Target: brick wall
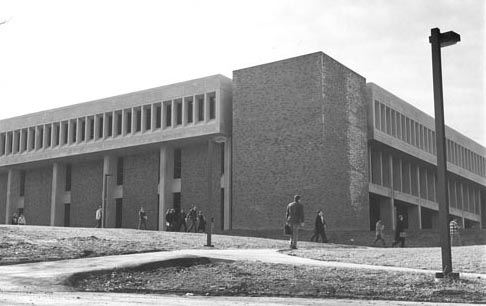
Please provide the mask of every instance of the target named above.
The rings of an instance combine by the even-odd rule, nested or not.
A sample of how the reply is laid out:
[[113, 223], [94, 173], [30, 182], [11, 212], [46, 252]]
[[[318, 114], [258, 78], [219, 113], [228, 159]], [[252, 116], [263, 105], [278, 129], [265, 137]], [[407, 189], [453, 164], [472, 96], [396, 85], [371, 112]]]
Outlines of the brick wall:
[[[222, 217], [221, 213], [220, 188], [221, 167], [220, 163], [221, 153], [219, 144], [214, 143], [210, 161], [211, 165], [211, 169], [209, 172], [208, 153], [208, 141], [196, 144], [182, 147], [182, 165], [181, 184], [182, 206], [186, 212], [195, 204], [198, 209], [202, 211], [209, 225], [210, 218], [214, 216], [215, 222], [215, 229], [219, 229], [221, 226]], [[208, 193], [209, 187], [208, 180], [209, 174], [211, 178], [211, 194]]]
[[8, 175], [7, 173], [3, 173], [1, 174], [0, 175], [0, 224], [5, 224], [6, 205], [7, 195], [7, 185]]
[[25, 184], [24, 209], [24, 214], [28, 225], [49, 225], [50, 221], [52, 178], [52, 168], [46, 168], [39, 168], [26, 171]]
[[157, 199], [158, 189], [158, 175], [159, 159], [158, 152], [127, 156], [124, 157], [123, 205], [122, 218], [122, 228], [138, 228], [138, 211], [142, 205], [148, 216], [147, 223], [147, 229], [157, 229], [158, 204]]
[[102, 202], [103, 176], [103, 160], [96, 160], [96, 161], [74, 164], [72, 165], [71, 210], [71, 226], [78, 227], [93, 227], [96, 225], [95, 212], [98, 207]]
[[233, 115], [233, 229], [268, 229], [281, 227], [284, 221], [285, 208], [295, 194], [300, 194], [305, 207], [307, 227], [311, 227], [317, 208], [324, 208], [328, 224], [335, 228], [367, 228], [368, 217], [366, 162], [366, 108], [364, 98], [365, 80], [320, 52], [291, 59], [240, 70], [234, 72]]

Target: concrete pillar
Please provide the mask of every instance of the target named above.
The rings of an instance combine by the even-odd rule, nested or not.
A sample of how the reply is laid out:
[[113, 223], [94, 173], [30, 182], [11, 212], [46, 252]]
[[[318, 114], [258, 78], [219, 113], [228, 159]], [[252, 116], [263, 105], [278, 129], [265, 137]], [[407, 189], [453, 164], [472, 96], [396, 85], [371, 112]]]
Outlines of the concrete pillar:
[[418, 185], [418, 195], [417, 220], [417, 228], [421, 230], [422, 228], [421, 208], [421, 200], [422, 202], [421, 195], [421, 189], [420, 170], [420, 165], [417, 165], [416, 177]]
[[173, 128], [176, 127], [177, 124], [176, 111], [177, 106], [175, 102], [176, 102], [176, 100], [172, 100], [171, 103], [171, 117], [172, 123], [171, 125]]
[[390, 230], [395, 229], [395, 223], [396, 223], [392, 198], [382, 198], [384, 199], [380, 199], [380, 217], [385, 226], [386, 229]]
[[7, 155], [12, 153], [13, 134], [13, 132], [7, 132], [6, 135], [6, 143], [5, 154]]
[[136, 130], [136, 123], [137, 119], [136, 112], [136, 108], [132, 108], [131, 111], [131, 133], [132, 135], [135, 134]]
[[224, 146], [224, 207], [224, 230], [232, 230], [232, 141], [231, 137], [227, 137]]
[[173, 148], [166, 146], [168, 145], [163, 145], [160, 149], [160, 170], [159, 193], [159, 216], [158, 218], [159, 222], [158, 226], [158, 230], [166, 230], [166, 226], [165, 213], [168, 208], [171, 207], [172, 197], [172, 190], [174, 155]]
[[11, 224], [11, 218], [13, 213], [17, 211], [18, 207], [17, 204], [19, 199], [20, 177], [20, 173], [18, 170], [8, 169], [7, 188], [6, 207], [5, 224]]
[[63, 215], [64, 203], [62, 202], [63, 196], [65, 191], [66, 169], [65, 165], [57, 162], [53, 163], [53, 170], [51, 190], [51, 202], [50, 225], [53, 226], [64, 226], [64, 213]]
[[116, 219], [116, 209], [115, 205], [114, 192], [116, 185], [116, 172], [117, 158], [114, 156], [108, 155], [104, 156], [103, 171], [103, 178], [102, 203], [105, 201], [105, 228], [114, 228]]
[[151, 104], [151, 131], [155, 131], [156, 127], [156, 104]]
[[13, 132], [13, 144], [12, 153], [17, 153], [18, 151], [19, 146], [19, 142], [21, 138], [22, 132], [21, 134], [21, 130], [17, 130]]
[[128, 113], [127, 109], [123, 109], [122, 112], [122, 125], [121, 123], [122, 128], [121, 135], [124, 136], [127, 134], [127, 119]]

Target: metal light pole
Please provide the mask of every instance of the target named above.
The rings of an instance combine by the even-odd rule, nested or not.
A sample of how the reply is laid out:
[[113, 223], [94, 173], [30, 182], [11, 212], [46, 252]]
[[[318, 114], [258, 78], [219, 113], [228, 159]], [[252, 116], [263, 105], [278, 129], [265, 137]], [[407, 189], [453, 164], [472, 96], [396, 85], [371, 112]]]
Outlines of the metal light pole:
[[437, 152], [437, 200], [439, 204], [439, 229], [442, 258], [442, 266], [443, 276], [449, 276], [452, 272], [452, 268], [451, 245], [449, 227], [449, 205], [447, 189], [447, 171], [445, 129], [444, 118], [443, 95], [441, 60], [441, 47], [444, 47], [455, 44], [460, 41], [460, 35], [451, 31], [444, 33], [440, 33], [440, 28], [432, 28], [429, 40], [431, 44], [432, 56], [433, 82], [435, 117], [436, 142]]
[[108, 197], [107, 193], [108, 189], [108, 177], [110, 177], [113, 175], [109, 174], [105, 174], [104, 179], [104, 195], [102, 205], [102, 223], [101, 227], [104, 228], [105, 228], [106, 221], [105, 217], [106, 213], [107, 201]]

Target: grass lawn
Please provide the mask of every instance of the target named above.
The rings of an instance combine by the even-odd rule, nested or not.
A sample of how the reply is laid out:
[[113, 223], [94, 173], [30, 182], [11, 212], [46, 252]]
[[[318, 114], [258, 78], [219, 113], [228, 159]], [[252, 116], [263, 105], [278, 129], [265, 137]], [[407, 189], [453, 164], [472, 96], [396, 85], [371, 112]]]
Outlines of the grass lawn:
[[[119, 292], [162, 293], [226, 295], [328, 297], [406, 300], [448, 302], [486, 302], [486, 280], [461, 280], [452, 282], [436, 283], [430, 275], [410, 273], [353, 269], [312, 267], [243, 262], [223, 263], [201, 263], [191, 266], [157, 267], [141, 270], [120, 270], [90, 274], [76, 280], [78, 290]], [[123, 229], [66, 228], [56, 227], [1, 225], [0, 230], [0, 265], [17, 263], [156, 251], [203, 248], [206, 241], [206, 234], [147, 231]], [[218, 248], [274, 248], [290, 255], [306, 257], [321, 260], [407, 267], [440, 271], [441, 265], [440, 248], [380, 248], [299, 242], [299, 250], [288, 250], [288, 241], [257, 238], [220, 235], [213, 235], [213, 244]], [[486, 246], [453, 247], [454, 272], [486, 273]]]

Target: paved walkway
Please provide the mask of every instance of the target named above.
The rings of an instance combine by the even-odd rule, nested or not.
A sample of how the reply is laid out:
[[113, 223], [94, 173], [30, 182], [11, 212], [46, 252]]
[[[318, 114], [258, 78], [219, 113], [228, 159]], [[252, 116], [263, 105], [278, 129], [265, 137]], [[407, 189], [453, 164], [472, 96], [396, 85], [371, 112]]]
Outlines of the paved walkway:
[[[224, 260], [232, 261], [237, 260], [255, 261], [284, 264], [350, 268], [361, 269], [411, 272], [432, 274], [436, 271], [384, 266], [378, 266], [333, 262], [320, 261], [282, 254], [273, 249], [197, 249], [193, 250], [183, 250], [168, 252], [158, 252], [98, 257], [2, 266], [0, 266], [0, 305], [89, 305], [138, 305], [142, 304], [151, 305], [159, 304], [165, 298], [171, 299], [164, 304], [175, 305], [179, 303], [199, 305], [211, 304], [216, 305], [226, 305], [230, 303], [237, 305], [260, 305], [260, 301], [267, 300], [268, 304], [280, 305], [289, 303], [295, 305], [313, 305], [331, 302], [327, 305], [350, 305], [354, 303], [373, 305], [389, 305], [391, 301], [358, 301], [310, 299], [274, 298], [211, 297], [211, 302], [205, 297], [191, 297], [125, 294], [101, 293], [84, 293], [74, 292], [68, 283], [70, 277], [78, 273], [134, 267], [145, 264], [175, 260], [205, 257], [213, 261]], [[486, 279], [486, 274], [461, 273], [461, 278], [479, 278]], [[411, 303], [400, 303], [394, 305], [408, 305]]]

